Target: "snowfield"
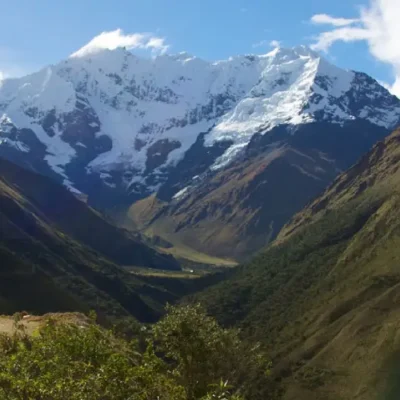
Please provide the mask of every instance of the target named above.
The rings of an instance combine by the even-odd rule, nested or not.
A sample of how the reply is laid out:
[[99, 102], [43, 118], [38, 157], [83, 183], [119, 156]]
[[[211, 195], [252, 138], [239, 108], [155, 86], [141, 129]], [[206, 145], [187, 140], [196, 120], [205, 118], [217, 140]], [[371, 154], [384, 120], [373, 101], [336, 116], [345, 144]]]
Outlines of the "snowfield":
[[[156, 176], [161, 168], [175, 165], [202, 134], [206, 133], [204, 143], [207, 148], [226, 139], [232, 143], [210, 168], [217, 169], [229, 164], [249, 143], [254, 134], [267, 132], [280, 124], [295, 125], [324, 120], [339, 124], [349, 120], [364, 119], [389, 129], [399, 121], [400, 109], [399, 102], [374, 80], [364, 74], [343, 70], [329, 63], [317, 53], [304, 46], [290, 49], [277, 48], [265, 55], [246, 55], [215, 62], [208, 62], [184, 53], [176, 55], [163, 55], [153, 58], [140, 58], [123, 49], [76, 53], [62, 62], [20, 79], [9, 79], [0, 82], [0, 146], [7, 145], [29, 153], [29, 144], [24, 143], [23, 132], [16, 139], [12, 134], [13, 130], [30, 129], [47, 149], [45, 160], [54, 171], [65, 178], [65, 183], [71, 186], [64, 168], [77, 157], [79, 152], [91, 150], [97, 154], [89, 160], [86, 169], [100, 172], [100, 179], [110, 179], [109, 172], [120, 168], [131, 171], [127, 186], [143, 181], [150, 168]], [[111, 141], [110, 148], [99, 150], [95, 140], [107, 136]], [[106, 185], [112, 187], [113, 183], [107, 180]], [[80, 132], [81, 137], [75, 137], [76, 132]], [[151, 156], [155, 161], [149, 166]]]

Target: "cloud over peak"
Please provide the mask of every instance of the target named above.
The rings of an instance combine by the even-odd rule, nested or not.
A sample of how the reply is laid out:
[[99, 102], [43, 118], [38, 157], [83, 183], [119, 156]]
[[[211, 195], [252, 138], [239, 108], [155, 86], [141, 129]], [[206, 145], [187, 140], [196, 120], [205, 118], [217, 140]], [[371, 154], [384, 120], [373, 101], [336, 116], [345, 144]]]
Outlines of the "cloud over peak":
[[400, 97], [400, 48], [398, 39], [400, 34], [400, 11], [399, 0], [370, 0], [370, 5], [360, 9], [359, 17], [354, 19], [337, 18], [324, 14], [315, 15], [311, 18], [311, 22], [315, 24], [326, 24], [331, 25], [333, 29], [320, 33], [312, 47], [314, 50], [328, 51], [331, 46], [338, 41], [344, 42], [367, 41], [370, 52], [377, 60], [384, 62], [392, 66], [395, 78], [395, 82], [391, 87], [391, 92]]
[[355, 23], [359, 22], [359, 19], [337, 18], [331, 16], [326, 14], [316, 14], [311, 18], [311, 22], [314, 24], [325, 24], [332, 25], [337, 27], [341, 27], [351, 25]]
[[115, 30], [101, 33], [80, 49], [72, 54], [71, 57], [81, 57], [90, 54], [92, 54], [105, 49], [114, 50], [114, 49], [124, 47], [130, 50], [133, 49], [143, 49], [152, 51], [154, 53], [162, 54], [166, 52], [169, 47], [166, 43], [164, 38], [155, 36], [149, 33], [141, 33], [125, 34], [120, 28]]
[[267, 40], [263, 40], [261, 41], [256, 43], [252, 45], [253, 48], [264, 47], [271, 47], [273, 48], [280, 47], [281, 43], [277, 40], [273, 40], [269, 41]]

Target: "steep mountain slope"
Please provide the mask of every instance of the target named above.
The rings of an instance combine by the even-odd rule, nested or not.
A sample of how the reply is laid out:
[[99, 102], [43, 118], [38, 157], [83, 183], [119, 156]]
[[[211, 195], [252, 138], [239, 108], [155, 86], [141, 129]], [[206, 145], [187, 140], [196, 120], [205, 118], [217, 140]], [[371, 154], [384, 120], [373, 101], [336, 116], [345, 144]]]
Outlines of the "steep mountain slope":
[[[140, 198], [153, 193], [168, 180], [180, 181], [173, 189], [175, 194], [197, 175], [219, 169], [233, 161], [248, 146], [255, 134], [265, 134], [281, 124], [288, 125], [288, 129], [311, 122], [328, 122], [339, 126], [348, 121], [361, 120], [386, 129], [390, 128], [399, 121], [400, 105], [398, 100], [367, 75], [337, 68], [306, 47], [302, 46], [292, 49], [277, 49], [263, 56], [240, 56], [224, 61], [210, 63], [186, 54], [160, 56], [153, 59], [141, 59], [123, 49], [75, 53], [65, 61], [23, 78], [2, 81], [0, 85], [0, 154], [14, 161], [47, 174], [89, 195], [89, 201], [103, 205]], [[186, 158], [191, 160], [193, 175], [182, 178], [183, 171], [176, 167], [177, 163]]]
[[32, 205], [32, 210], [37, 216], [78, 241], [92, 248], [106, 257], [119, 264], [141, 266], [150, 268], [171, 269], [180, 269], [178, 264], [172, 257], [159, 253], [137, 240], [133, 235], [114, 226], [95, 211], [89, 208], [83, 201], [79, 201], [73, 194], [60, 185], [47, 178], [23, 169], [5, 160], [0, 159], [0, 176], [4, 183], [16, 189], [20, 195]]
[[152, 267], [176, 268], [180, 267], [171, 257], [159, 254], [141, 243], [134, 240], [125, 232], [114, 227], [79, 200], [66, 189], [46, 178], [24, 170], [2, 159], [0, 163], [0, 273], [2, 278], [0, 285], [0, 312], [11, 312], [23, 309], [34, 312], [96, 309], [103, 315], [126, 316], [130, 314], [142, 320], [153, 320], [164, 302], [174, 300], [173, 294], [144, 282], [112, 263], [110, 259], [132, 265], [148, 265]]
[[[219, 257], [228, 257], [245, 260], [270, 242], [288, 220], [314, 197], [326, 188], [340, 172], [351, 165], [377, 141], [386, 136], [387, 132], [384, 128], [379, 128], [367, 122], [355, 121], [338, 126], [328, 123], [311, 123], [298, 126], [294, 134], [288, 133], [286, 126], [277, 127], [264, 136], [258, 135], [254, 137], [241, 157], [224, 168], [199, 179], [195, 184], [190, 185], [179, 194], [171, 197], [172, 190], [166, 183], [160, 190], [157, 195], [138, 201], [130, 207], [128, 215], [137, 228], [149, 235], [155, 234], [177, 244], [182, 244]], [[190, 170], [189, 161], [184, 161], [177, 166], [183, 171]]]
[[400, 176], [400, 130], [376, 146], [356, 165], [337, 179], [322, 196], [310, 204], [283, 229], [275, 244], [249, 264], [242, 267], [225, 282], [206, 291], [199, 297], [223, 323], [240, 325], [248, 335], [263, 341], [269, 348], [275, 364], [274, 372], [277, 388], [277, 398], [304, 400], [325, 399], [396, 399], [400, 394], [398, 369], [400, 344], [399, 328], [400, 314], [400, 224], [399, 190]]
[[[201, 251], [221, 257], [228, 257], [242, 259], [260, 249], [275, 235], [277, 230], [303, 205], [308, 201], [310, 196], [316, 195], [324, 189], [328, 182], [336, 176], [337, 172], [334, 166], [328, 161], [323, 160], [315, 153], [316, 159], [311, 158], [309, 154], [287, 147], [236, 162], [222, 171], [214, 175], [211, 179], [201, 183], [185, 198], [164, 202], [155, 196], [136, 202], [130, 209], [129, 214], [131, 221], [148, 235], [155, 233], [177, 244], [181, 243]], [[316, 165], [326, 165], [326, 170], [316, 170]], [[284, 183], [291, 181], [290, 187]], [[302, 164], [301, 170], [297, 165]]]
[[187, 54], [165, 55], [150, 59], [142, 59], [123, 49], [75, 53], [66, 60], [23, 78], [1, 81], [0, 86], [0, 156], [51, 177], [88, 196], [88, 203], [98, 208], [120, 212], [138, 200], [158, 194], [132, 208], [129, 215], [139, 229], [180, 245], [221, 257], [244, 259], [268, 243], [290, 217], [326, 186], [338, 173], [351, 165], [378, 140], [386, 136], [400, 122], [400, 101], [365, 73], [343, 70], [332, 65], [307, 47], [301, 46], [291, 49], [278, 48], [262, 56], [240, 56], [217, 62], [207, 62]]
[[291, 221], [281, 231], [275, 243], [280, 243], [285, 241], [308, 224], [316, 221], [325, 215], [362, 195], [366, 191], [369, 193], [375, 191], [382, 196], [397, 193], [399, 184], [400, 176], [398, 172], [400, 167], [399, 163], [400, 159], [400, 129], [389, 136], [385, 141], [377, 143], [370, 152], [364, 155], [355, 166], [339, 176], [329, 188], [320, 196], [313, 201], [301, 212], [295, 215]]

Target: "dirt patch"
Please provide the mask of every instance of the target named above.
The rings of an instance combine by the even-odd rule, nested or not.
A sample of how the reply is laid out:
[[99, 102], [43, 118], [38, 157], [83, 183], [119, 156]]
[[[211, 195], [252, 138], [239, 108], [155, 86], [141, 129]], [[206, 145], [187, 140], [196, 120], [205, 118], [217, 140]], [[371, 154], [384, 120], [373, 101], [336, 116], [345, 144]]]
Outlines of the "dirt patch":
[[[78, 313], [49, 313], [42, 316], [25, 315], [20, 321], [19, 324], [22, 324], [25, 328], [26, 333], [30, 335], [42, 326], [50, 319], [52, 319], [59, 323], [67, 323], [76, 324], [82, 326], [86, 326], [89, 322], [88, 317], [82, 314]], [[15, 330], [14, 316], [8, 316], [2, 315], [0, 318], [0, 333], [12, 334]]]

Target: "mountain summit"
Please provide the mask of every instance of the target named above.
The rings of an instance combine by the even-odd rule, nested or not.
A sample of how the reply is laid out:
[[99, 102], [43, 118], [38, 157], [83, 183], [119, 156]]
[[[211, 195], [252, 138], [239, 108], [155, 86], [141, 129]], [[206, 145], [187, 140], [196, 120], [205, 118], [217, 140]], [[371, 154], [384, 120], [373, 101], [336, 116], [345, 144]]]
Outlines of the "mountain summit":
[[[3, 80], [0, 84], [0, 155], [18, 163], [56, 178], [75, 190], [83, 191], [95, 199], [139, 198], [157, 191], [176, 171], [176, 165], [195, 150], [194, 164], [198, 165], [197, 172], [190, 179], [208, 171], [216, 171], [230, 164], [240, 156], [249, 145], [256, 134], [265, 134], [278, 126], [287, 125], [294, 132], [297, 126], [317, 122], [325, 122], [342, 125], [350, 121], [362, 120], [381, 128], [391, 129], [399, 122], [400, 108], [399, 100], [364, 73], [346, 71], [334, 66], [306, 46], [289, 49], [278, 48], [265, 55], [250, 55], [234, 57], [224, 61], [208, 62], [185, 53], [159, 56], [155, 58], [140, 58], [125, 49], [103, 50], [93, 53], [78, 52], [56, 65], [50, 66], [24, 78]], [[175, 195], [185, 187], [176, 187]]]

